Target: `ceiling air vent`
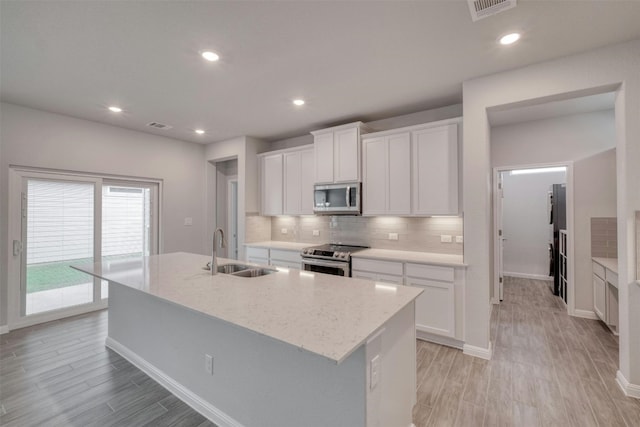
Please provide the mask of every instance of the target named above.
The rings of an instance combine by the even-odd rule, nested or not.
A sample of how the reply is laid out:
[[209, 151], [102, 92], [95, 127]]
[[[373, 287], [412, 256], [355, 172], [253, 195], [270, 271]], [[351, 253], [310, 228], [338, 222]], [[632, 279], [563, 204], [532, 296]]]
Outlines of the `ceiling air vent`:
[[503, 11], [507, 10], [516, 6], [516, 0], [468, 0], [468, 3], [472, 19], [474, 22]]
[[147, 126], [152, 127], [158, 129], [164, 130], [171, 129], [172, 127], [168, 125], [157, 122], [150, 122], [152, 123], [148, 123]]

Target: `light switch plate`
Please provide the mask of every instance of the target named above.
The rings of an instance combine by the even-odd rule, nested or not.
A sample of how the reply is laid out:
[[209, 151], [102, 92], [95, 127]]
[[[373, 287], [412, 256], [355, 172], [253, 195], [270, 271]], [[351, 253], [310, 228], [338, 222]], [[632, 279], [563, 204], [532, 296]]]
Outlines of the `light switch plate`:
[[380, 356], [379, 354], [370, 360], [370, 389], [373, 390], [377, 385], [379, 381], [380, 377]]
[[213, 356], [209, 355], [210, 354], [205, 354], [205, 369], [208, 374], [213, 375]]
[[451, 243], [452, 241], [452, 236], [450, 235], [441, 235], [441, 243]]
[[193, 224], [193, 219], [190, 217], [185, 217], [184, 220], [184, 226], [192, 226]]
[[282, 228], [281, 230], [281, 234], [288, 234], [288, 229], [286, 228]]
[[313, 230], [313, 236], [318, 236], [320, 235], [320, 231], [318, 230]]
[[391, 240], [397, 241], [398, 239], [398, 233], [389, 233], [388, 235], [388, 239]]
[[456, 236], [456, 243], [463, 243], [463, 236]]

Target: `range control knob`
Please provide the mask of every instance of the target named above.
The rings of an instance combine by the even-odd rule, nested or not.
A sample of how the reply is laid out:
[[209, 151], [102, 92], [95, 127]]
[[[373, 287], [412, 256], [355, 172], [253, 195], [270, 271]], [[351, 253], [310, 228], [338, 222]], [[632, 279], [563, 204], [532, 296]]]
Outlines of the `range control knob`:
[[340, 257], [342, 258], [346, 258], [347, 256], [347, 254], [345, 253], [341, 253]]

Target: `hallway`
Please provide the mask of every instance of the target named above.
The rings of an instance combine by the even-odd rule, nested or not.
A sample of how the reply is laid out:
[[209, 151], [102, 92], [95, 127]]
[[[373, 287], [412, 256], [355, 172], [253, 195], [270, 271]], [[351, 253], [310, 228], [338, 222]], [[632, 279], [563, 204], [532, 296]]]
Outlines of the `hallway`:
[[504, 301], [493, 309], [491, 327], [493, 350], [493, 360], [487, 361], [463, 355], [461, 351], [425, 342], [418, 342], [418, 403], [414, 409], [414, 423], [419, 427], [435, 425], [446, 426], [577, 426], [640, 426], [640, 400], [625, 397], [615, 381], [618, 362], [618, 340], [598, 321], [568, 316], [562, 302], [551, 294], [545, 281], [507, 277], [504, 289]]

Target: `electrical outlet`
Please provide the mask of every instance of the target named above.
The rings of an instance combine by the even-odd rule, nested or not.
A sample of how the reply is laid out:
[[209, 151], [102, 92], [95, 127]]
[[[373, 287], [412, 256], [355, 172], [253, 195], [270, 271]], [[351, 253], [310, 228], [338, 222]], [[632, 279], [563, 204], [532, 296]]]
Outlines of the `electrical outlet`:
[[281, 234], [288, 234], [288, 229], [286, 228], [282, 228], [281, 230]]
[[313, 230], [312, 232], [313, 236], [318, 236], [320, 235], [320, 231], [318, 230]]
[[397, 241], [398, 239], [398, 233], [389, 233], [388, 235], [388, 239], [391, 240]]
[[452, 243], [452, 236], [450, 235], [441, 235], [441, 243]]
[[184, 226], [192, 226], [193, 224], [193, 219], [191, 217], [187, 217], [185, 218], [184, 219]]
[[213, 375], [213, 356], [206, 354], [205, 357], [205, 370], [208, 374]]
[[456, 243], [463, 243], [463, 236], [456, 236]]
[[373, 390], [377, 385], [379, 381], [380, 377], [380, 356], [379, 354], [370, 360], [370, 389]]

